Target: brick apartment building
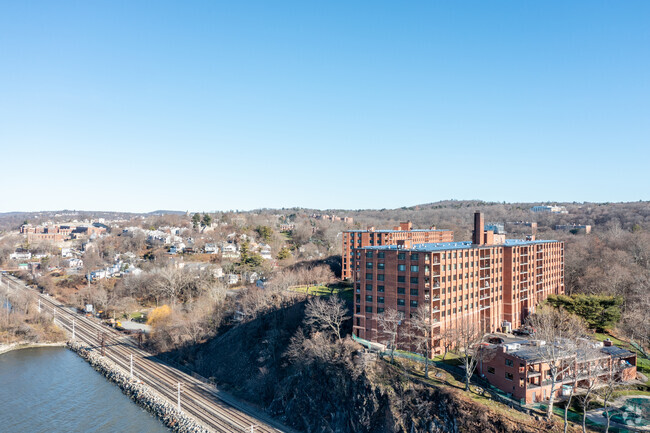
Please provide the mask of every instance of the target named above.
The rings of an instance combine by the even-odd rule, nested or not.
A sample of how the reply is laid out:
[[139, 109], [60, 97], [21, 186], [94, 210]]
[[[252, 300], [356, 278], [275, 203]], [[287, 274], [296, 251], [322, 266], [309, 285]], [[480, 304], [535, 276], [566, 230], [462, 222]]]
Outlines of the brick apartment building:
[[375, 230], [373, 226], [365, 230], [352, 230], [343, 232], [342, 247], [342, 279], [353, 278], [351, 267], [354, 249], [370, 246], [396, 245], [398, 241], [410, 241], [415, 244], [428, 243], [453, 242], [453, 231], [449, 230], [437, 230], [434, 226], [430, 229], [412, 229], [412, 224], [409, 220], [408, 222], [400, 222], [399, 226], [395, 226], [392, 230]]
[[89, 237], [93, 235], [100, 235], [106, 232], [106, 227], [99, 225], [81, 225], [77, 226], [69, 225], [35, 226], [26, 224], [21, 226], [20, 233], [25, 234], [29, 243], [43, 241], [55, 243], [79, 237]]
[[[493, 385], [526, 404], [548, 400], [551, 393], [551, 386], [549, 366], [545, 361], [543, 350], [538, 350], [539, 341], [520, 340], [515, 342], [488, 347], [483, 350], [493, 350], [492, 356], [483, 362], [479, 363], [477, 371]], [[577, 377], [577, 386], [581, 386], [590, 378], [598, 378], [605, 384], [610, 376], [618, 383], [636, 379], [636, 354], [621, 348], [611, 345], [611, 342], [585, 342], [585, 346], [578, 350], [574, 347], [568, 348], [562, 358], [562, 370], [567, 369], [558, 379], [554, 393], [558, 396], [563, 392], [562, 386], [572, 386]]]
[[[536, 306], [549, 295], [564, 293], [564, 247], [562, 242], [538, 240], [507, 240], [504, 235], [497, 236], [491, 231], [485, 231], [483, 217], [479, 212], [475, 214], [473, 241], [469, 242], [418, 243], [408, 239], [389, 244], [355, 247], [348, 259], [354, 258], [354, 305], [353, 332], [357, 337], [381, 343], [376, 317], [387, 308], [395, 309], [408, 319], [422, 303], [429, 305], [433, 330], [433, 355], [441, 352], [441, 337], [447, 329], [454, 328], [460, 318], [465, 318], [478, 324], [488, 333], [507, 327], [519, 327]], [[372, 233], [362, 231], [362, 236]]]

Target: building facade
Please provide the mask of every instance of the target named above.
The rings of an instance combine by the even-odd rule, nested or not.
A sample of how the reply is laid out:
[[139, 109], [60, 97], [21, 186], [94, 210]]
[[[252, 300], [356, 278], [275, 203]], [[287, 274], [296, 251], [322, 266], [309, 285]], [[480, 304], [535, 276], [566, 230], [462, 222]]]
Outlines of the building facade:
[[[532, 341], [522, 341], [483, 348], [492, 352], [489, 357], [478, 365], [478, 373], [483, 376], [493, 385], [525, 404], [546, 401], [551, 395], [551, 376], [548, 358], [544, 358], [544, 351], [537, 348], [541, 344], [553, 344], [548, 342]], [[588, 381], [595, 379], [605, 384], [610, 380], [617, 382], [624, 382], [636, 379], [636, 354], [609, 344], [600, 342], [591, 342], [588, 347], [578, 350], [572, 347], [559, 360], [563, 372], [559, 376], [553, 391], [556, 397], [574, 385], [579, 386], [588, 385]]]
[[382, 343], [383, 339], [376, 318], [388, 308], [396, 309], [405, 319], [404, 325], [408, 326], [408, 320], [422, 304], [427, 305], [433, 330], [432, 335], [433, 355], [443, 352], [442, 340], [447, 330], [458, 327], [461, 321], [472, 323], [486, 332], [494, 332], [501, 329], [519, 327], [529, 314], [533, 313], [536, 305], [549, 295], [564, 293], [564, 244], [556, 241], [516, 240], [495, 239], [493, 231], [484, 231], [483, 216], [476, 213], [473, 241], [459, 242], [415, 243], [410, 240], [401, 240], [392, 245], [378, 245], [353, 248], [352, 260], [354, 285], [354, 306], [353, 331], [356, 336], [370, 341]]
[[408, 222], [402, 222], [391, 230], [375, 230], [373, 226], [365, 230], [352, 230], [343, 232], [342, 245], [342, 279], [348, 279], [353, 277], [352, 273], [353, 253], [355, 248], [359, 248], [371, 246], [396, 245], [398, 241], [403, 241], [408, 240], [414, 243], [428, 243], [449, 242], [453, 242], [453, 231], [449, 230], [438, 230], [434, 227], [430, 229], [418, 230], [412, 230], [412, 224], [409, 220]]

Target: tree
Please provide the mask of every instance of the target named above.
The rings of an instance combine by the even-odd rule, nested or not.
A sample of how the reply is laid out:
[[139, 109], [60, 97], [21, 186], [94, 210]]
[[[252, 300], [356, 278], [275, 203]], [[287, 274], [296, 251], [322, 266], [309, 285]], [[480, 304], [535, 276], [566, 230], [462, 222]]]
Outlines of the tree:
[[391, 308], [386, 308], [384, 312], [377, 315], [378, 328], [381, 332], [387, 345], [390, 350], [391, 356], [391, 363], [394, 363], [394, 353], [398, 339], [399, 329], [403, 319], [403, 313]]
[[409, 321], [410, 329], [410, 336], [417, 352], [422, 354], [425, 359], [425, 377], [428, 377], [429, 358], [432, 350], [432, 326], [431, 315], [429, 306], [425, 304], [421, 304], [417, 309]]
[[462, 355], [462, 359], [465, 371], [465, 390], [469, 392], [471, 378], [479, 362], [487, 360], [494, 354], [492, 350], [482, 347], [481, 344], [484, 340], [486, 335], [483, 324], [475, 318], [467, 314], [459, 318], [456, 323], [452, 334], [455, 341], [456, 350]]
[[285, 246], [281, 248], [276, 257], [279, 260], [283, 260], [287, 259], [291, 257], [291, 253], [289, 249]]
[[621, 319], [621, 306], [623, 303], [623, 298], [619, 296], [585, 295], [573, 295], [569, 296], [561, 295], [552, 295], [547, 299], [547, 303], [557, 308], [563, 308], [570, 313], [576, 314], [584, 319], [589, 326], [591, 328], [601, 332], [615, 325]]
[[351, 317], [347, 315], [347, 309], [344, 301], [334, 294], [327, 299], [318, 296], [310, 298], [305, 311], [307, 324], [318, 329], [331, 332], [340, 342], [341, 339], [341, 328], [343, 323]]
[[210, 227], [212, 223], [212, 217], [211, 215], [206, 213], [207, 214], [203, 214], [202, 223], [202, 225], [206, 227]]
[[201, 216], [198, 214], [200, 213], [195, 213], [192, 217], [192, 223], [193, 227], [195, 230], [198, 229], [199, 225], [201, 221]]
[[260, 225], [256, 227], [256, 231], [260, 237], [265, 243], [269, 243], [271, 241], [271, 237], [273, 233], [273, 230], [268, 226], [262, 226]]
[[574, 357], [577, 349], [577, 339], [585, 336], [586, 332], [583, 320], [563, 310], [546, 306], [542, 306], [537, 312], [528, 319], [528, 325], [535, 330], [535, 338], [546, 343], [534, 347], [537, 354], [548, 366], [548, 370], [551, 382], [551, 387], [546, 416], [550, 419], [553, 413], [553, 407], [557, 384], [561, 376], [571, 368], [571, 363], [567, 363], [567, 359]]

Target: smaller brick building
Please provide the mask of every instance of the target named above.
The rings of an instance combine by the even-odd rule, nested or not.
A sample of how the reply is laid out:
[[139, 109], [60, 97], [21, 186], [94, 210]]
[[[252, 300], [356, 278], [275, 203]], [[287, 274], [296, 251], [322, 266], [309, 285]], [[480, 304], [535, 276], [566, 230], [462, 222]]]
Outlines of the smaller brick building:
[[[549, 400], [551, 391], [551, 384], [549, 366], [544, 357], [544, 350], [539, 349], [540, 344], [552, 344], [547, 342], [521, 340], [521, 341], [483, 347], [492, 352], [478, 367], [478, 373], [486, 378], [493, 385], [517, 399], [527, 404]], [[565, 373], [561, 375], [556, 383], [555, 390], [556, 397], [562, 394], [563, 386], [572, 386], [577, 372], [577, 386], [581, 386], [590, 378], [596, 377], [605, 382], [611, 373], [615, 381], [624, 382], [636, 379], [636, 354], [621, 348], [596, 342], [589, 342], [582, 348], [567, 349], [561, 360]]]

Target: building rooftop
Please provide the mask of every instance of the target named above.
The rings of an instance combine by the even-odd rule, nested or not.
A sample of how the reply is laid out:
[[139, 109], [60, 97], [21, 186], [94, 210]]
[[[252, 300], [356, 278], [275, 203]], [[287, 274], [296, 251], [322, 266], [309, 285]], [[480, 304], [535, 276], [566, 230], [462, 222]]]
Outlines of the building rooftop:
[[409, 248], [403, 248], [398, 245], [389, 245], [367, 246], [360, 249], [379, 250], [406, 250], [430, 252], [437, 251], [455, 250], [475, 248], [481, 248], [523, 246], [557, 242], [556, 240], [537, 240], [531, 241], [515, 239], [507, 239], [504, 243], [475, 245], [471, 241], [432, 243], [418, 243]]
[[450, 231], [452, 230], [440, 229], [416, 229], [406, 230], [384, 229], [370, 230], [364, 229], [366, 230], [346, 230], [346, 232], [359, 233], [363, 233], [367, 232], [374, 233], [372, 232], [379, 233], [393, 233], [414, 232], [441, 232]]

